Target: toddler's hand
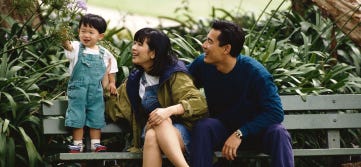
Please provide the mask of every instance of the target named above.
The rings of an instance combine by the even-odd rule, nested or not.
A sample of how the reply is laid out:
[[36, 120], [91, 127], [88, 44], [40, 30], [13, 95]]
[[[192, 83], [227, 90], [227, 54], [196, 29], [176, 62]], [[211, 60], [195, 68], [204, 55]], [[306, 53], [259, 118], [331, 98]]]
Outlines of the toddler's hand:
[[109, 84], [108, 88], [111, 94], [113, 95], [117, 95], [118, 94], [117, 89], [115, 85], [116, 84], [112, 82], [110, 83]]

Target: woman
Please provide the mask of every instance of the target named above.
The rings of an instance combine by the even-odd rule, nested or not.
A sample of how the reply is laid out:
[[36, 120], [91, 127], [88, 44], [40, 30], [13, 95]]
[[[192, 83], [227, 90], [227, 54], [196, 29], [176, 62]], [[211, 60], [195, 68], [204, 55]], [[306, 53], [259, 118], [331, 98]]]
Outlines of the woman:
[[150, 28], [143, 28], [135, 33], [134, 40], [132, 47], [132, 62], [136, 68], [132, 72], [127, 79], [118, 89], [118, 96], [110, 98], [107, 102], [107, 112], [112, 120], [116, 121], [121, 118], [126, 119], [130, 122], [133, 134], [133, 147], [128, 151], [138, 151], [141, 146], [141, 142], [144, 141], [143, 150], [143, 166], [162, 167], [162, 152], [168, 158], [173, 165], [178, 167], [189, 166], [184, 156], [189, 151], [190, 133], [189, 131], [195, 121], [207, 115], [207, 108], [205, 98], [195, 86], [184, 64], [178, 60], [171, 48], [170, 39], [162, 32], [158, 30]]

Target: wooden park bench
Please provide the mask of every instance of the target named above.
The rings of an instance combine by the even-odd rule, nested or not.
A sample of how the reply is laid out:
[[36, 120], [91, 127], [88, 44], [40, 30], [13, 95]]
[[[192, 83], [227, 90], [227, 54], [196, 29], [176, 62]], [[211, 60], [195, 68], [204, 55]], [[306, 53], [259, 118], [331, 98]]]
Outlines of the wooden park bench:
[[[309, 131], [323, 130], [328, 131], [324, 137], [328, 142], [327, 147], [321, 148], [311, 148], [293, 149], [295, 157], [326, 156], [350, 156], [361, 155], [361, 148], [341, 148], [341, 139], [340, 130], [345, 129], [361, 129], [361, 94], [336, 94], [332, 95], [320, 95], [316, 96], [310, 95], [305, 96], [293, 95], [287, 95], [281, 96], [282, 103], [286, 114], [285, 119], [283, 123], [291, 133], [298, 130]], [[103, 162], [106, 160], [116, 160], [120, 161], [133, 160], [139, 160], [143, 157], [141, 154], [126, 152], [113, 152], [93, 153], [89, 152], [83, 153], [70, 153], [64, 152], [51, 155], [46, 159], [51, 163], [66, 162], [77, 162], [92, 161]], [[45, 136], [63, 134], [71, 134], [64, 128], [64, 119], [63, 117], [67, 107], [67, 100], [54, 100], [52, 105], [42, 104], [43, 124], [43, 132]], [[122, 128], [112, 123], [103, 128], [101, 133], [123, 133]], [[244, 158], [251, 157], [267, 157], [268, 155], [260, 153], [239, 152], [238, 157]], [[222, 157], [221, 152], [214, 152], [218, 159]]]

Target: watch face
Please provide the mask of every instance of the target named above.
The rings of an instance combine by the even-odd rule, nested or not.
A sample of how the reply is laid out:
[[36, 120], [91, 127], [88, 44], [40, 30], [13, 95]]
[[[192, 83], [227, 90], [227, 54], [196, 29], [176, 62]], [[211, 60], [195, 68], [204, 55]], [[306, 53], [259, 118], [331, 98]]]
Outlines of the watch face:
[[242, 132], [239, 130], [238, 129], [235, 133], [235, 134], [238, 138], [242, 138]]

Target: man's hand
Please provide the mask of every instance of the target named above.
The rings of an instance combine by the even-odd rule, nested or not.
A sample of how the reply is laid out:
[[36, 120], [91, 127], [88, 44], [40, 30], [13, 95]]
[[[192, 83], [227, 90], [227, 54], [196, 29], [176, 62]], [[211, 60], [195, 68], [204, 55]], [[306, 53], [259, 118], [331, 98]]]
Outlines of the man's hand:
[[228, 160], [234, 160], [237, 155], [237, 150], [240, 145], [242, 141], [242, 139], [238, 138], [233, 132], [228, 139], [226, 141], [222, 149], [222, 155]]

